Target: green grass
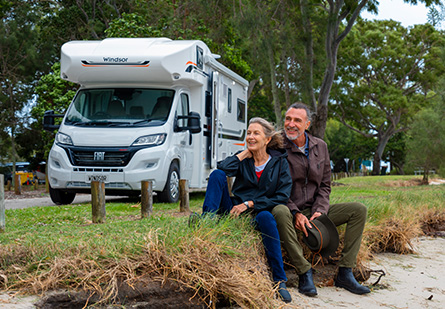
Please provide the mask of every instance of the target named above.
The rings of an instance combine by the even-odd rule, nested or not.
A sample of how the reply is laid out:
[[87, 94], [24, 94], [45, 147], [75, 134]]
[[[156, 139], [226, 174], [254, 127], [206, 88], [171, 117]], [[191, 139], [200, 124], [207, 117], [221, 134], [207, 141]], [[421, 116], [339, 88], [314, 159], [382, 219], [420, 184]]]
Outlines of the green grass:
[[[105, 262], [122, 260], [143, 255], [152, 237], [157, 237], [169, 255], [181, 255], [191, 246], [195, 246], [199, 240], [215, 243], [220, 250], [221, 259], [239, 258], [252, 253], [253, 248], [258, 248], [259, 236], [252, 228], [248, 219], [225, 219], [218, 221], [214, 219], [207, 219], [202, 222], [197, 230], [187, 226], [188, 216], [179, 213], [179, 203], [173, 204], [154, 203], [153, 213], [150, 218], [140, 219], [140, 205], [136, 199], [123, 202], [106, 204], [106, 224], [93, 224], [90, 203], [65, 206], [51, 206], [12, 210], [6, 210], [6, 231], [0, 234], [0, 273], [8, 276], [8, 283], [0, 281], [0, 288], [7, 288], [28, 276], [35, 276], [45, 271], [44, 263], [59, 258], [78, 257], [96, 262], [99, 268]], [[368, 177], [354, 177], [336, 180], [343, 185], [332, 186], [331, 203], [358, 201], [366, 205], [368, 209], [368, 220], [367, 227], [377, 226], [392, 218], [416, 220], [429, 209], [445, 213], [445, 185], [427, 186], [399, 186], [404, 182], [408, 183], [415, 176], [370, 176]], [[204, 193], [191, 193], [190, 198], [190, 210], [200, 213], [204, 197]], [[258, 249], [253, 254], [262, 255]]]
[[436, 209], [441, 211], [445, 211], [445, 185], [423, 185], [401, 186], [400, 185], [414, 179], [420, 179], [420, 177], [410, 176], [370, 176], [366, 177], [354, 177], [337, 180], [345, 186], [333, 186], [331, 196], [331, 203], [335, 203], [357, 201], [366, 205], [368, 209], [368, 224], [373, 225], [379, 224], [383, 220], [392, 217], [400, 218], [417, 217], [429, 209]]

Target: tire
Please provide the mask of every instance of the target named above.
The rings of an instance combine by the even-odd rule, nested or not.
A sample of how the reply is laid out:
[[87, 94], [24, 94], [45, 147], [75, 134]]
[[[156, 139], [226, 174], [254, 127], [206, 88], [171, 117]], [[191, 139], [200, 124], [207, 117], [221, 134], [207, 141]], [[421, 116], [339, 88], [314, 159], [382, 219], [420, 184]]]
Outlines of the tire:
[[172, 162], [170, 166], [166, 183], [165, 187], [162, 192], [158, 192], [158, 199], [160, 202], [169, 203], [176, 203], [179, 199], [179, 181], [180, 177], [178, 163], [176, 162]]
[[76, 193], [73, 193], [65, 191], [58, 189], [54, 189], [49, 186], [49, 189], [50, 197], [53, 203], [57, 205], [62, 205], [71, 204], [73, 201], [75, 197]]

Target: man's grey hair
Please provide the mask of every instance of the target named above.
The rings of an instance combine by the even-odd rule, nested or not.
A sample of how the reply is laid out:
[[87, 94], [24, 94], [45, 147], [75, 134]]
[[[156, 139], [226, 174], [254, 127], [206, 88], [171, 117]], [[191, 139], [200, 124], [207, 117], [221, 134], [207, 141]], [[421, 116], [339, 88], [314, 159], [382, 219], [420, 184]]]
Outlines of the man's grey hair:
[[301, 102], [297, 102], [290, 105], [290, 106], [287, 111], [288, 111], [292, 108], [299, 109], [304, 109], [306, 112], [308, 121], [311, 121], [312, 117], [312, 113], [308, 106], [305, 104]]

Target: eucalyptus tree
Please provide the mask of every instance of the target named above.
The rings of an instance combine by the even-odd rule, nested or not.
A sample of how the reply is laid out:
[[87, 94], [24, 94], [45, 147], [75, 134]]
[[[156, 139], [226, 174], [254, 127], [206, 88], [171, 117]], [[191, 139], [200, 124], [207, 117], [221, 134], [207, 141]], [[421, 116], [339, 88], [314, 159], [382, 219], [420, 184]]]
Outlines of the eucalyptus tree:
[[33, 97], [32, 88], [36, 79], [43, 71], [49, 58], [49, 46], [47, 41], [40, 39], [40, 28], [36, 26], [40, 16], [33, 1], [9, 1], [1, 4], [0, 40], [0, 129], [3, 133], [4, 145], [8, 145], [7, 154], [8, 159], [14, 162], [19, 158], [17, 152], [18, 146], [16, 140], [17, 133], [26, 125], [28, 120], [26, 107], [31, 102]]
[[441, 47], [444, 43], [444, 37], [429, 24], [405, 28], [398, 22], [391, 20], [387, 21], [360, 21], [345, 40], [341, 47], [335, 89], [332, 99], [332, 107], [335, 114], [346, 126], [368, 138], [376, 138], [377, 146], [374, 152], [374, 167], [373, 174], [378, 174], [382, 155], [389, 140], [397, 133], [406, 131], [409, 127], [412, 117], [423, 107], [428, 103], [430, 91], [434, 86], [439, 77], [444, 71], [444, 64], [440, 57]]
[[445, 97], [443, 92], [431, 106], [420, 111], [414, 118], [410, 131], [408, 132], [407, 153], [407, 160], [409, 165], [415, 169], [419, 168], [423, 170], [423, 181], [428, 182], [429, 172], [435, 170], [444, 176], [445, 172], [445, 164], [443, 158], [445, 151]]

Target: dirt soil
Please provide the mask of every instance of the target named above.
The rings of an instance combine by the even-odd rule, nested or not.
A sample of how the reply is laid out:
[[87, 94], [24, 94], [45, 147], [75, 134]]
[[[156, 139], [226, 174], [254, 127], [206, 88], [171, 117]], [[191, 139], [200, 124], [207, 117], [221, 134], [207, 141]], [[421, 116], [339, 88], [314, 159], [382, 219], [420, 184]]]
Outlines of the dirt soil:
[[40, 185], [36, 191], [32, 186], [23, 186], [20, 195], [16, 195], [14, 190], [12, 187], [11, 191], [7, 191], [7, 190], [4, 191], [5, 195], [5, 200], [9, 200], [26, 199], [34, 198], [49, 197], [49, 193], [46, 192], [44, 187], [41, 186]]

